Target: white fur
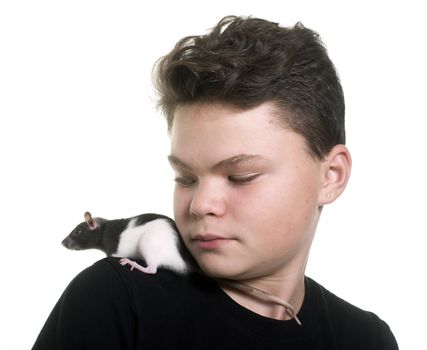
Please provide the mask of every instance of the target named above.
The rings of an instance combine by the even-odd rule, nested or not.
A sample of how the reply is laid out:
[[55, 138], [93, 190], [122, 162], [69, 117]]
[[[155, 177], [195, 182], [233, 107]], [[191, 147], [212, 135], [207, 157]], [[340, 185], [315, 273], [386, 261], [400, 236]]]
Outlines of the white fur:
[[188, 267], [179, 252], [178, 247], [178, 233], [172, 227], [166, 219], [158, 219], [136, 226], [136, 219], [132, 219], [125, 230], [121, 235], [117, 251], [113, 256], [122, 257], [131, 257], [144, 259], [147, 265], [157, 267], [164, 266], [178, 272], [186, 272]]

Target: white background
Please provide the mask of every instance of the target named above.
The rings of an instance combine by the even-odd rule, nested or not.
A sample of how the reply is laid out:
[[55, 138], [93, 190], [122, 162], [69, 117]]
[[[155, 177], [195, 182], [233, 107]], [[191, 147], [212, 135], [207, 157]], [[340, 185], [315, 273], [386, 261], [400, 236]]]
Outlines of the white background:
[[184, 36], [203, 33], [227, 14], [252, 15], [289, 25], [299, 21], [320, 33], [340, 74], [346, 97], [348, 146], [353, 154], [353, 173], [347, 190], [337, 202], [325, 208], [313, 247], [307, 274], [338, 295], [362, 308], [374, 311], [390, 325], [402, 349], [425, 349], [426, 305], [426, 230], [426, 101], [426, 26], [421, 1], [360, 1], [356, 2], [304, 1], [154, 1], [1, 1], [0, 3], [0, 183], [1, 247], [0, 348], [9, 350], [30, 348], [62, 291], [78, 272], [104, 256], [99, 251], [70, 252], [59, 243], [83, 217], [84, 211], [89, 210], [96, 216], [119, 218], [147, 212], [159, 212], [172, 215], [173, 176], [166, 159], [169, 146], [165, 123], [155, 108], [150, 74], [154, 62]]

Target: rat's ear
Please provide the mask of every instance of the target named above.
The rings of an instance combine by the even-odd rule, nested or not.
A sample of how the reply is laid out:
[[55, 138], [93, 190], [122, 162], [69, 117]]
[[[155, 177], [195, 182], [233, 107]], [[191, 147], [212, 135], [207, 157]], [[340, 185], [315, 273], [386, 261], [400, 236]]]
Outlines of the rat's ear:
[[332, 202], [339, 197], [344, 190], [350, 177], [351, 167], [352, 162], [350, 153], [346, 146], [339, 144], [334, 146], [325, 158], [322, 165], [323, 169], [322, 170], [323, 181], [321, 190], [319, 194], [319, 202], [320, 206], [331, 203]]
[[90, 213], [91, 212], [85, 212], [84, 217], [86, 222], [89, 226], [91, 230], [94, 230], [99, 227], [98, 223], [92, 217]]

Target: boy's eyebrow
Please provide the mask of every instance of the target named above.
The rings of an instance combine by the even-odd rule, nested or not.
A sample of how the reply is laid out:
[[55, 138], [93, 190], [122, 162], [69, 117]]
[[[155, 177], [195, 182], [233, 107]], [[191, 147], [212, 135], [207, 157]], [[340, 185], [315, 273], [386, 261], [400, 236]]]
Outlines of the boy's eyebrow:
[[[235, 156], [222, 160], [213, 166], [212, 165], [212, 169], [216, 169], [237, 166], [243, 163], [246, 163], [252, 161], [266, 161], [266, 158], [260, 155], [254, 154], [240, 154]], [[169, 161], [172, 166], [178, 167], [184, 170], [192, 170], [191, 166], [190, 166], [183, 161], [177, 157], [173, 155], [169, 155], [168, 158]]]

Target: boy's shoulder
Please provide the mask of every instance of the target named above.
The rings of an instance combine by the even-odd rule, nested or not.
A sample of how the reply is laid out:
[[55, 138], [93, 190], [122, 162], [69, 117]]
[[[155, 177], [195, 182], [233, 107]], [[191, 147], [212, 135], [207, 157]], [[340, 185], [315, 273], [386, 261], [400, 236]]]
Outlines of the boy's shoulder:
[[[122, 266], [119, 261], [119, 258], [111, 257], [107, 257], [96, 262], [81, 272], [71, 284], [78, 285], [86, 290], [95, 289], [102, 293], [125, 295], [131, 302], [133, 307], [140, 307], [155, 306], [165, 308], [166, 304], [177, 304], [193, 295], [203, 296], [205, 292], [216, 288], [214, 282], [210, 279], [202, 275], [194, 273], [185, 274], [181, 274], [165, 269], [159, 268], [155, 274], [147, 274], [137, 270], [133, 270], [128, 266]], [[139, 264], [144, 265], [144, 261], [136, 260]]]
[[372, 348], [379, 349], [398, 349], [396, 341], [388, 325], [379, 317], [375, 313], [368, 311], [362, 309], [339, 297], [313, 280], [308, 279], [311, 288], [315, 289], [318, 298], [320, 323], [329, 325], [339, 345], [347, 349], [357, 349], [358, 344], [365, 346], [372, 343]]
[[[113, 285], [120, 284], [129, 290], [136, 290], [143, 288], [146, 293], [151, 291], [157, 293], [162, 291], [165, 292], [172, 289], [176, 291], [176, 288], [180, 285], [185, 285], [194, 278], [192, 274], [179, 274], [172, 271], [160, 268], [155, 274], [148, 274], [132, 268], [128, 266], [122, 266], [120, 263], [120, 258], [112, 257], [107, 257], [95, 262], [78, 274], [73, 281], [73, 284], [80, 281], [87, 282], [92, 281], [92, 285], [100, 283], [104, 285], [108, 284]], [[139, 264], [144, 265], [144, 261], [138, 260], [134, 260]]]

